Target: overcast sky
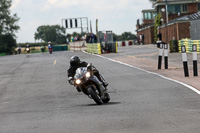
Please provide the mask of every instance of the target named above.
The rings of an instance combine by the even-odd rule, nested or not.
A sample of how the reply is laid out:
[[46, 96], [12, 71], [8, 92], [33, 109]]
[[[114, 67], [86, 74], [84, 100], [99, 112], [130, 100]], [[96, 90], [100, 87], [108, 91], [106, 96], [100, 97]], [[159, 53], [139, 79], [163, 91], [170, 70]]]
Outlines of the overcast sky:
[[[136, 20], [142, 18], [141, 10], [146, 9], [152, 9], [152, 4], [147, 0], [13, 0], [11, 10], [11, 14], [17, 13], [17, 14], [20, 19], [18, 23], [20, 29], [17, 34], [17, 43], [24, 42], [35, 42], [34, 38], [34, 34], [39, 26], [44, 25], [53, 25], [57, 24], [62, 25], [62, 19], [71, 18], [87, 17], [89, 22], [92, 21], [92, 29], [95, 34], [97, 29], [95, 27], [96, 23], [96, 19], [98, 19], [98, 30], [111, 30], [118, 35], [124, 32], [131, 32], [135, 34], [136, 26]], [[79, 29], [75, 30], [67, 30], [67, 33], [71, 33], [75, 31], [80, 33], [82, 31]]]

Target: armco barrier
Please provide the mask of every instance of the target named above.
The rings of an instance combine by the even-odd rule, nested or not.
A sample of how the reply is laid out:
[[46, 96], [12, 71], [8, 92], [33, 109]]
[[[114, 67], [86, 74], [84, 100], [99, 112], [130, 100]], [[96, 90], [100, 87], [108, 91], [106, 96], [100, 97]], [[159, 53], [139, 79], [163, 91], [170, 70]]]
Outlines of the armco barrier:
[[93, 43], [91, 44], [87, 43], [87, 52], [90, 53], [101, 54], [101, 48], [100, 43]]
[[61, 46], [57, 45], [59, 46], [53, 46], [53, 51], [67, 51], [68, 50], [68, 46], [67, 45], [65, 46]]

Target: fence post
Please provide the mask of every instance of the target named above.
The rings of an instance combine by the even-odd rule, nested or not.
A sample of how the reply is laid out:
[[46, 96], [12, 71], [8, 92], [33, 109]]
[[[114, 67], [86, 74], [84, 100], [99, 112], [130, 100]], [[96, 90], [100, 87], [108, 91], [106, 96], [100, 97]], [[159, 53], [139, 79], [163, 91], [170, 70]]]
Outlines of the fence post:
[[158, 69], [161, 69], [162, 62], [163, 50], [163, 44], [161, 42], [159, 51], [158, 64]]
[[185, 46], [181, 46], [182, 53], [182, 57], [184, 70], [185, 77], [189, 77], [188, 67], [187, 60], [186, 50]]
[[165, 65], [165, 69], [168, 69], [168, 44], [164, 44], [164, 55]]
[[198, 71], [197, 58], [197, 47], [194, 43], [192, 46], [193, 58], [193, 74], [194, 76], [198, 76]]

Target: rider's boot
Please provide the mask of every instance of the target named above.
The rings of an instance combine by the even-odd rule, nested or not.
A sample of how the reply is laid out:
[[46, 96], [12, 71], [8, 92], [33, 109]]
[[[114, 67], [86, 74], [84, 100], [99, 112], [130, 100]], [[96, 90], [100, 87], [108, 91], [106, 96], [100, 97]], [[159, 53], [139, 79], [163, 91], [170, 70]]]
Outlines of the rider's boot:
[[107, 87], [108, 86], [108, 82], [104, 81], [103, 82], [104, 87]]
[[102, 82], [104, 87], [107, 87], [108, 85], [108, 81], [107, 83], [101, 74], [99, 74], [101, 82]]

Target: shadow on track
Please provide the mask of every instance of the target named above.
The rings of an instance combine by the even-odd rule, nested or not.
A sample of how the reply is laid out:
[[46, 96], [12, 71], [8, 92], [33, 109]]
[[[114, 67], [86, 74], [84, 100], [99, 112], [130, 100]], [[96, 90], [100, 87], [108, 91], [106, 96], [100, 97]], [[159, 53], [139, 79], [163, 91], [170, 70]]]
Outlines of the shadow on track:
[[85, 106], [101, 106], [110, 105], [121, 104], [121, 102], [107, 102], [109, 103], [105, 103], [101, 105], [98, 105], [94, 103], [95, 104], [89, 104]]

